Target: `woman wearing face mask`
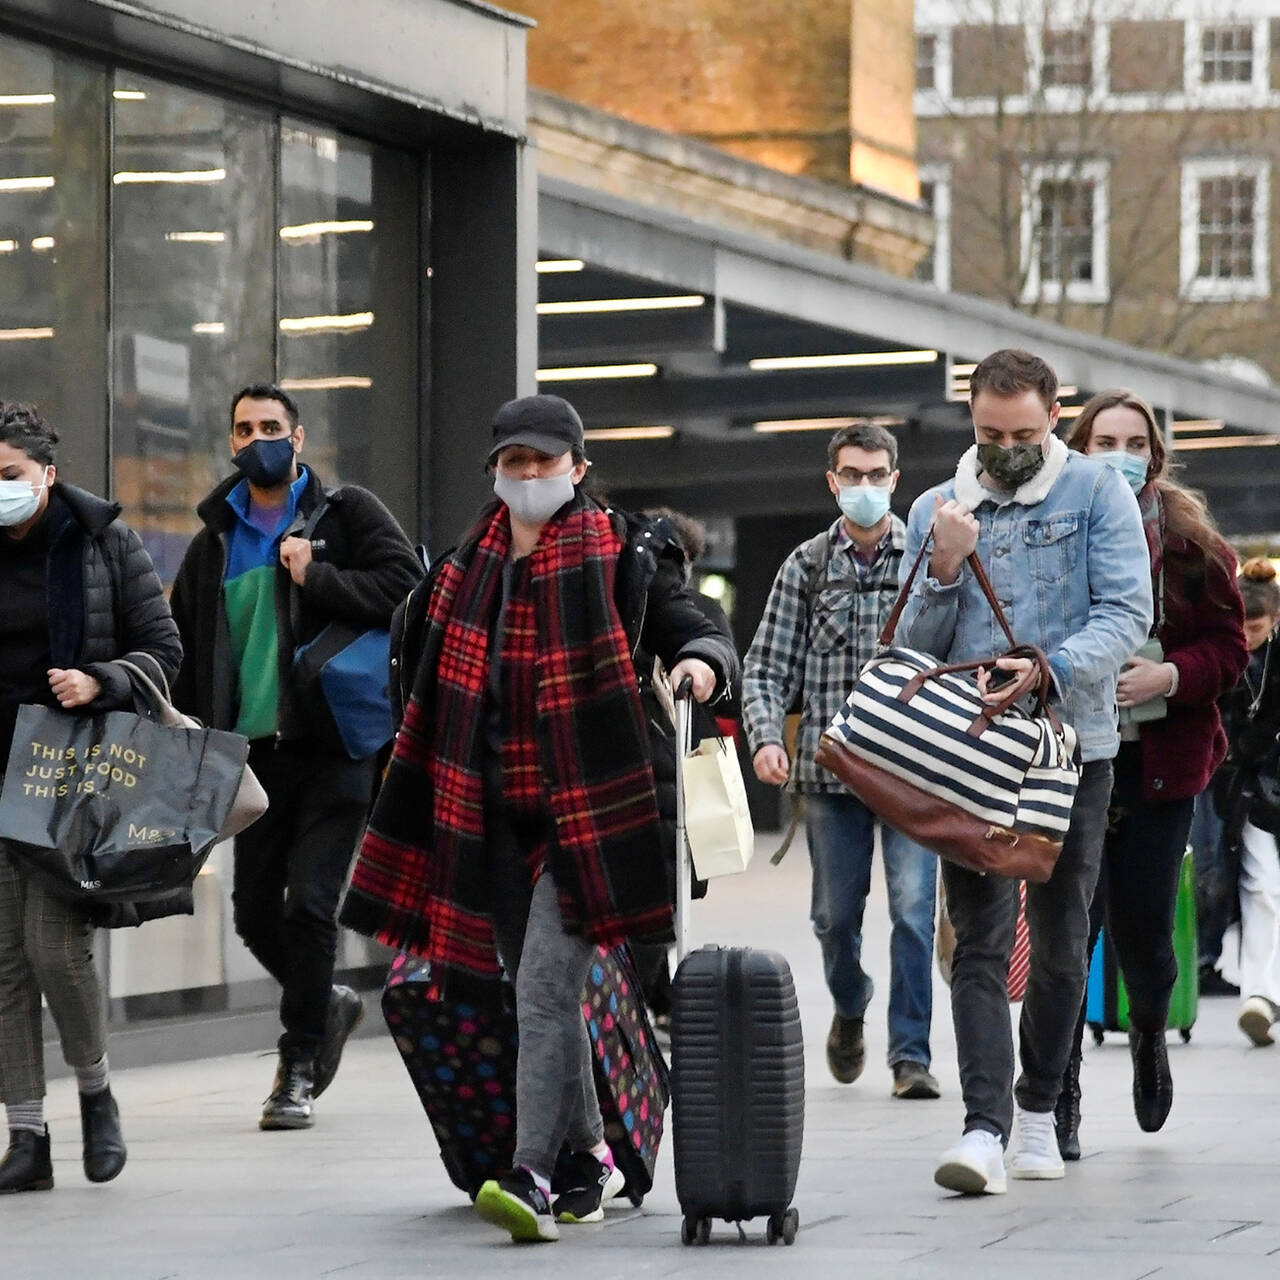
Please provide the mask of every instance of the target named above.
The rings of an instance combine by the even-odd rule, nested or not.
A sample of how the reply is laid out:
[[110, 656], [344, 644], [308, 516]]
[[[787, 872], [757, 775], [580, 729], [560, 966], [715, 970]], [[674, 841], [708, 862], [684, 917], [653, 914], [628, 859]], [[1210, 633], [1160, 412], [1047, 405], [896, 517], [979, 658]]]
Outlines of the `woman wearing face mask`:
[[[433, 568], [417, 672], [392, 761], [355, 868], [342, 919], [351, 927], [429, 958], [443, 998], [495, 999], [501, 967], [514, 979], [519, 1034], [516, 1147], [512, 1172], [483, 1186], [475, 1202], [482, 1217], [523, 1241], [555, 1240], [559, 1222], [595, 1221], [622, 1183], [603, 1138], [580, 999], [594, 949], [633, 936], [670, 934], [671, 910], [648, 742], [632, 658], [638, 645], [663, 660], [676, 687], [688, 676], [700, 702], [720, 696], [739, 671], [735, 650], [693, 604], [683, 583], [681, 552], [669, 545], [656, 555], [652, 524], [599, 505], [580, 488], [587, 468], [582, 424], [574, 408], [559, 397], [539, 395], [509, 402], [497, 412], [488, 460], [496, 495], [458, 546]], [[562, 1144], [572, 1151], [573, 1185], [550, 1188], [550, 1178]]]
[[[1122, 739], [1116, 759], [1109, 828], [1091, 918], [1090, 954], [1104, 915], [1129, 995], [1134, 1109], [1141, 1129], [1152, 1133], [1163, 1127], [1174, 1092], [1165, 1047], [1165, 1025], [1178, 970], [1172, 944], [1176, 891], [1195, 800], [1225, 756], [1226, 740], [1216, 700], [1233, 687], [1247, 661], [1240, 593], [1236, 585], [1234, 553], [1218, 534], [1200, 497], [1169, 479], [1166, 445], [1149, 406], [1137, 396], [1120, 390], [1100, 393], [1087, 402], [1066, 439], [1069, 447], [1108, 462], [1126, 478], [1137, 496], [1149, 550], [1155, 610], [1150, 638], [1122, 671], [1116, 688]], [[1082, 1016], [1054, 1120], [1063, 1159], [1078, 1159]]]
[[[152, 563], [136, 534], [118, 519], [120, 507], [57, 480], [56, 434], [31, 406], [0, 402], [0, 584], [6, 605], [0, 615], [0, 764], [24, 744], [13, 741], [18, 707], [27, 702], [95, 713], [134, 705], [129, 675], [114, 660], [126, 657], [171, 681], [182, 657], [178, 634]], [[79, 1089], [85, 1174], [92, 1182], [107, 1182], [121, 1173], [126, 1157], [118, 1109], [109, 1084], [104, 1001], [92, 955], [93, 925], [81, 909], [51, 896], [0, 849], [0, 1099], [5, 1105], [10, 1141], [0, 1166], [0, 1193], [50, 1189], [53, 1183], [49, 1133], [43, 1115], [42, 994], [55, 1018], [65, 1059], [75, 1072]]]
[[1242, 565], [1239, 583], [1244, 603], [1246, 635], [1252, 657], [1243, 677], [1225, 705], [1230, 746], [1228, 760], [1213, 788], [1224, 826], [1224, 861], [1238, 877], [1240, 934], [1240, 991], [1242, 998], [1237, 1025], [1257, 1047], [1273, 1044], [1271, 1029], [1280, 1014], [1280, 858], [1276, 835], [1249, 822], [1251, 784], [1266, 770], [1274, 779], [1278, 768], [1276, 745], [1280, 729], [1280, 654], [1275, 635], [1280, 616], [1280, 588], [1273, 563], [1258, 557]]

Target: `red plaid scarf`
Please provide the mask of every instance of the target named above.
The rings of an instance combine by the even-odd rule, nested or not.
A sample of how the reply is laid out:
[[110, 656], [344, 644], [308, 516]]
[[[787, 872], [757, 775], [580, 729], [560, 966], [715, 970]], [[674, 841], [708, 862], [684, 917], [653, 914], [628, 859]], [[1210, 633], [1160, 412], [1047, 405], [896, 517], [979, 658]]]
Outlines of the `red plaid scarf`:
[[[557, 886], [565, 929], [608, 947], [631, 935], [660, 935], [670, 930], [670, 913], [647, 736], [628, 643], [613, 597], [620, 540], [605, 512], [581, 495], [545, 528], [530, 558], [527, 598], [509, 603], [507, 656], [513, 672], [528, 671], [510, 687], [511, 748], [504, 751], [504, 767], [519, 766], [518, 803], [544, 807], [555, 823], [545, 859]], [[439, 574], [430, 599], [422, 660], [388, 771], [357, 860], [343, 912], [344, 924], [427, 956], [454, 973], [483, 979], [498, 974], [484, 841], [483, 752], [489, 653], [490, 627], [499, 603], [502, 571], [510, 546], [510, 524], [505, 507], [480, 523]]]

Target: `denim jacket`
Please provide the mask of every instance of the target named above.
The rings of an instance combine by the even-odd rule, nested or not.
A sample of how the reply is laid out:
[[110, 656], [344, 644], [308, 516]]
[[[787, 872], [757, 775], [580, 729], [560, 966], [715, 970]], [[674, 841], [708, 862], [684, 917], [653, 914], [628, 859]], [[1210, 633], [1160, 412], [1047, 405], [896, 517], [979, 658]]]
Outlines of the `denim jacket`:
[[[1109, 466], [1072, 451], [1053, 436], [1044, 468], [1021, 488], [1008, 495], [991, 493], [978, 480], [975, 446], [962, 457], [954, 479], [923, 494], [912, 506], [901, 572], [904, 581], [929, 530], [937, 494], [963, 502], [973, 510], [980, 524], [977, 552], [1018, 642], [1037, 645], [1047, 653], [1054, 676], [1059, 714], [1076, 729], [1084, 762], [1114, 757], [1119, 745], [1115, 703], [1117, 673], [1148, 636], [1153, 609], [1148, 549], [1136, 500], [1121, 475]], [[954, 584], [944, 585], [927, 576], [927, 556], [899, 624], [895, 643], [929, 652], [950, 663], [999, 655], [1009, 644], [968, 567]]]

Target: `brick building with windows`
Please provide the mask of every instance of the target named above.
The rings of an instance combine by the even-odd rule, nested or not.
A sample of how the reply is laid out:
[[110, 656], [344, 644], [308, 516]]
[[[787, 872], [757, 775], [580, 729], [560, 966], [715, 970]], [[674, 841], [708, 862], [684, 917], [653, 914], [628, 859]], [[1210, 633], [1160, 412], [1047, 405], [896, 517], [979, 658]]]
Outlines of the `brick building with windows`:
[[1218, 361], [1237, 374], [1280, 378], [1280, 319], [1272, 302], [1278, 281], [1271, 233], [1272, 187], [1280, 161], [1280, 0], [1005, 0], [916, 0], [916, 108], [922, 199], [935, 211], [938, 238], [917, 274], [942, 288], [986, 296], [1076, 328], [1186, 358]]

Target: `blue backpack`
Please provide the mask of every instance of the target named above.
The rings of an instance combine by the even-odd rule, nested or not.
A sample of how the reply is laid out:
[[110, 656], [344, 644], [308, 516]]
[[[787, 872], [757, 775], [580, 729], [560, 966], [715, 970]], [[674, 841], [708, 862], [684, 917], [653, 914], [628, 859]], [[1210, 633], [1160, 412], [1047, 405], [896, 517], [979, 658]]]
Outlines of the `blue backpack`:
[[[354, 760], [372, 756], [389, 742], [394, 732], [390, 695], [390, 630], [379, 628], [362, 629], [346, 622], [331, 622], [310, 641], [294, 650], [294, 690], [312, 714], [321, 735]], [[313, 510], [298, 536], [308, 539], [328, 507], [328, 497]], [[298, 625], [297, 596], [294, 592], [294, 626]]]

